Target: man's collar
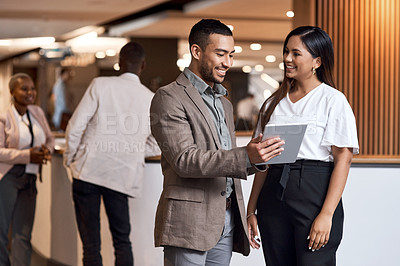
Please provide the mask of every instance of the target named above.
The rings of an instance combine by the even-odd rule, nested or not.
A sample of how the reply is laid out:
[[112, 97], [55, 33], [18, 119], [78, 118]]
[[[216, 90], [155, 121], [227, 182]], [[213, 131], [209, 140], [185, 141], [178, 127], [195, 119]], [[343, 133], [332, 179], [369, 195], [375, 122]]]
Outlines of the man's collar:
[[204, 94], [207, 89], [208, 88], [209, 88], [215, 92], [216, 96], [222, 96], [227, 95], [227, 90], [220, 84], [214, 83], [214, 88], [211, 88], [205, 81], [200, 78], [195, 74], [188, 68], [185, 68], [183, 72], [183, 73], [191, 83], [199, 92], [200, 94]]

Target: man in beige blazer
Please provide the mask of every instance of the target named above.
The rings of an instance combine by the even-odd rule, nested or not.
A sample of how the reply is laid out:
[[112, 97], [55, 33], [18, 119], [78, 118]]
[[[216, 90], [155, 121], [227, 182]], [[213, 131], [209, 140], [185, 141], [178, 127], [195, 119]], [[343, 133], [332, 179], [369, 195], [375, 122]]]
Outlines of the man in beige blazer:
[[195, 265], [230, 265], [232, 250], [247, 255], [249, 254], [249, 244], [247, 236], [245, 212], [240, 179], [246, 179], [247, 175], [254, 172], [253, 164], [267, 161], [282, 151], [282, 142], [278, 137], [261, 142], [261, 135], [255, 138], [245, 147], [236, 148], [232, 104], [224, 97], [226, 90], [222, 85], [226, 72], [233, 64], [234, 43], [231, 30], [218, 20], [204, 19], [194, 25], [189, 36], [190, 49], [192, 56], [191, 63], [175, 81], [157, 91], [151, 105], [151, 130], [162, 151], [161, 163], [164, 177], [164, 183], [156, 214], [155, 229], [155, 246], [164, 246], [164, 265], [186, 266]]

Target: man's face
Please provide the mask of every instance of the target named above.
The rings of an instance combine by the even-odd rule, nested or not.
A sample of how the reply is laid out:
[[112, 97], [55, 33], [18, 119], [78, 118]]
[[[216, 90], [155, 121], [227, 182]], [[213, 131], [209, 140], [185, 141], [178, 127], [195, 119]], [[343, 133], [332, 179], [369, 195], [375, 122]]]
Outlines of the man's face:
[[217, 34], [211, 34], [209, 37], [209, 42], [205, 49], [199, 57], [200, 68], [199, 71], [200, 76], [206, 83], [212, 87], [214, 83], [223, 83], [226, 73], [233, 63], [234, 41], [232, 36], [228, 36]]

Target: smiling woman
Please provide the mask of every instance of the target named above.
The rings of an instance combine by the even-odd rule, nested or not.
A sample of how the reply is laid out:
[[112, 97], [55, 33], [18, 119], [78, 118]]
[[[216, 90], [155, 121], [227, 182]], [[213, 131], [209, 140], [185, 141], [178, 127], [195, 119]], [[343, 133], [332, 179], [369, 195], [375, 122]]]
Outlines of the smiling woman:
[[14, 103], [15, 108], [19, 111], [20, 114], [24, 114], [28, 105], [33, 104], [36, 97], [37, 92], [34, 86], [32, 79], [31, 79], [27, 77], [23, 78], [23, 75], [19, 75], [22, 76], [18, 79], [11, 79], [10, 86], [11, 90], [10, 90], [13, 97]]
[[[0, 114], [0, 265], [9, 265], [10, 259], [14, 264], [29, 265], [32, 249], [30, 243], [35, 211], [37, 190], [36, 189], [36, 177], [41, 175], [41, 166], [49, 161], [54, 145], [54, 138], [51, 133], [43, 112], [38, 106], [32, 106], [36, 96], [36, 91], [31, 76], [19, 72], [10, 78], [9, 86], [13, 101], [12, 105], [5, 111]], [[12, 225], [11, 259], [7, 250], [8, 234], [11, 223]]]
[[257, 224], [260, 231], [266, 265], [336, 265], [336, 251], [342, 238], [344, 216], [341, 198], [348, 176], [353, 154], [358, 154], [358, 144], [355, 118], [351, 108], [344, 95], [334, 88], [332, 73], [333, 65], [333, 46], [329, 35], [318, 27], [302, 26], [291, 31], [285, 39], [283, 53], [285, 68], [285, 77], [281, 86], [264, 104], [260, 111], [259, 120], [255, 134], [262, 132], [265, 126], [272, 124], [305, 123], [309, 125], [294, 163], [271, 164], [267, 172], [256, 173], [248, 206], [248, 224], [250, 244], [255, 248], [260, 248], [260, 244], [253, 239], [258, 235]]

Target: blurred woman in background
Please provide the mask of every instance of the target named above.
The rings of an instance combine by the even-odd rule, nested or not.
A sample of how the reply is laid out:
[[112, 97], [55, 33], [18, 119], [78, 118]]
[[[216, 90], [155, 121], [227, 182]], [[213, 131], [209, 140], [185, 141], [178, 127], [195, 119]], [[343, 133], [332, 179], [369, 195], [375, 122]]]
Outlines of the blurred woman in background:
[[[32, 247], [30, 243], [35, 211], [37, 190], [36, 189], [36, 179], [42, 164], [46, 164], [54, 147], [54, 138], [51, 133], [50, 129], [43, 111], [40, 107], [33, 105], [36, 97], [36, 91], [31, 77], [24, 73], [19, 73], [12, 76], [9, 82], [9, 88], [13, 99], [10, 107], [0, 114], [0, 265], [5, 266], [9, 265], [22, 266], [30, 265]], [[7, 249], [9, 227], [12, 231], [11, 246], [11, 259]]]

